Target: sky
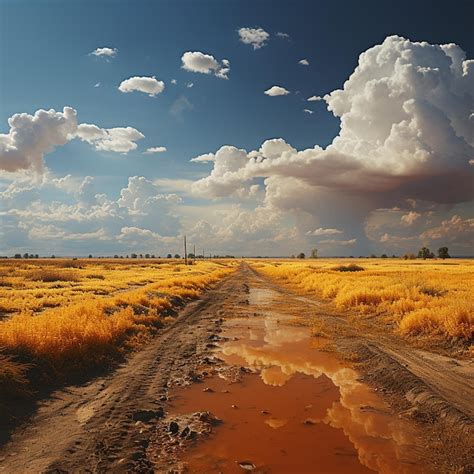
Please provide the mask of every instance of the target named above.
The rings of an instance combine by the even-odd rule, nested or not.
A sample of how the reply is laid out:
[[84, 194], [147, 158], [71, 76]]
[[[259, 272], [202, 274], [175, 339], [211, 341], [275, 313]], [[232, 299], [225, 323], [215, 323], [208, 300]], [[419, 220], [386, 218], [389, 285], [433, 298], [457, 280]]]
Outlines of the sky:
[[0, 0], [0, 256], [26, 252], [70, 256], [146, 253], [158, 255], [181, 253], [183, 236], [208, 254], [283, 256], [318, 250], [321, 256], [348, 256], [415, 253], [422, 246], [448, 246], [453, 256], [474, 254], [473, 176], [474, 162], [474, 49], [472, 2], [466, 1], [331, 1], [92, 1]]

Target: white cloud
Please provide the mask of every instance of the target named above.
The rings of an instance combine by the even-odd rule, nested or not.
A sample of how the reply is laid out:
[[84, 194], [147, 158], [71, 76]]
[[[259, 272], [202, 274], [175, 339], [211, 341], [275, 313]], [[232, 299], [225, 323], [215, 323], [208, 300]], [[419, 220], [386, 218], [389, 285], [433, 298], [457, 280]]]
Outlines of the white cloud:
[[190, 160], [192, 162], [202, 163], [213, 162], [215, 161], [215, 155], [212, 153], [208, 153], [206, 154], [200, 155]]
[[224, 79], [228, 79], [227, 75], [230, 70], [230, 65], [229, 61], [225, 59], [220, 62], [211, 55], [196, 51], [197, 52], [185, 52], [181, 58], [182, 64], [182, 68], [188, 71], [193, 72], [207, 74], [213, 74], [217, 77]]
[[270, 34], [261, 28], [253, 28], [243, 27], [238, 30], [239, 38], [242, 43], [252, 45], [254, 50], [261, 48], [266, 45], [266, 42], [269, 38]]
[[176, 79], [172, 79], [170, 82], [172, 83], [170, 84], [176, 85], [177, 84], [177, 80]]
[[314, 95], [312, 96], [311, 96], [306, 100], [311, 102], [314, 101], [322, 101], [323, 99], [323, 98], [319, 96]]
[[342, 89], [324, 96], [330, 110], [341, 119], [340, 134], [324, 149], [318, 146], [297, 152], [285, 150], [277, 157], [263, 161], [249, 153], [243, 168], [228, 173], [219, 179], [234, 183], [230, 190], [257, 177], [281, 176], [298, 178], [313, 186], [319, 186], [351, 192], [391, 193], [396, 197], [425, 199], [440, 202], [457, 202], [471, 199], [474, 191], [472, 184], [472, 168], [468, 163], [474, 154], [474, 133], [469, 121], [471, 103], [474, 99], [473, 62], [466, 61], [464, 52], [455, 45], [436, 46], [425, 43], [415, 43], [394, 35], [360, 55], [359, 64]]
[[98, 57], [112, 58], [116, 56], [118, 54], [118, 50], [115, 48], [105, 47], [101, 47], [103, 48], [98, 48], [96, 49], [92, 52], [90, 54], [95, 56]]
[[471, 246], [474, 245], [474, 218], [463, 219], [460, 215], [454, 215], [449, 219], [443, 220], [440, 225], [426, 230], [420, 235], [420, 239], [425, 239], [436, 240], [449, 238], [449, 240], [455, 240], [461, 234], [469, 234]]
[[314, 112], [312, 110], [308, 109], [304, 108], [306, 109], [303, 109], [303, 113], [304, 112], [308, 114], [313, 114]]
[[187, 88], [192, 88], [194, 85], [194, 83], [192, 82], [188, 82], [186, 85]]
[[170, 114], [179, 119], [181, 119], [183, 115], [183, 113], [187, 110], [192, 110], [194, 107], [192, 103], [184, 96], [180, 96], [179, 98], [174, 101], [169, 110]]
[[0, 134], [0, 169], [10, 172], [27, 169], [32, 169], [36, 172], [43, 172], [43, 155], [50, 152], [56, 147], [66, 144], [77, 129], [77, 112], [70, 107], [65, 107], [61, 113], [52, 109], [48, 111], [40, 109], [33, 116], [25, 113], [15, 114], [7, 120], [10, 127], [9, 134]]
[[155, 76], [149, 77], [141, 77], [135, 76], [122, 81], [118, 88], [121, 92], [126, 93], [137, 91], [145, 93], [152, 97], [163, 92], [165, 88], [164, 82], [157, 80]]
[[145, 137], [143, 134], [134, 128], [130, 127], [120, 127], [108, 129], [103, 129], [93, 124], [88, 124], [84, 123], [79, 125], [75, 136], [95, 147], [95, 150], [116, 152], [125, 154], [137, 148], [137, 144], [135, 142]]
[[327, 239], [329, 240], [322, 240], [318, 242], [319, 244], [338, 245], [347, 246], [354, 245], [357, 241], [357, 239], [343, 240]]
[[264, 92], [267, 95], [272, 97], [276, 96], [280, 96], [287, 95], [290, 93], [288, 90], [283, 87], [277, 86], [275, 85], [273, 86]]
[[298, 61], [298, 64], [306, 66], [309, 66], [309, 61], [306, 59], [300, 59], [302, 60]]
[[160, 147], [153, 147], [147, 148], [147, 150], [142, 154], [153, 154], [162, 153], [167, 151], [167, 148], [163, 146], [158, 146]]
[[401, 220], [402, 225], [409, 226], [410, 226], [417, 220], [421, 217], [421, 214], [417, 212], [411, 211], [406, 214], [401, 216], [400, 222]]
[[98, 83], [94, 84], [94, 88], [96, 88], [100, 87], [101, 83], [100, 82], [96, 82]]
[[313, 231], [308, 231], [305, 235], [320, 236], [342, 234], [343, 232], [344, 231], [334, 228], [318, 228]]
[[282, 32], [277, 32], [276, 35], [277, 37], [285, 39], [289, 39], [290, 37], [290, 35], [286, 33]]

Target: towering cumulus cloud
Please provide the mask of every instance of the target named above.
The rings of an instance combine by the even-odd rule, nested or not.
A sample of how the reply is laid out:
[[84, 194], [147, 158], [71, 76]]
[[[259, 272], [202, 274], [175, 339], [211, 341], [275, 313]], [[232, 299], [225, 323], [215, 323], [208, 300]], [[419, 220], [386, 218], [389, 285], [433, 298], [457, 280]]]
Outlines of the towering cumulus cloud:
[[418, 43], [393, 35], [360, 55], [358, 65], [341, 90], [335, 90], [324, 97], [329, 110], [342, 121], [340, 133], [326, 149], [317, 146], [298, 152], [281, 139], [266, 141], [259, 150], [248, 153], [246, 160], [238, 159], [239, 167], [220, 172], [223, 162], [228, 169], [228, 153], [235, 153], [230, 147], [223, 147], [215, 154], [214, 169], [209, 176], [195, 183], [195, 190], [210, 195], [222, 195], [226, 188], [230, 195], [244, 183], [258, 177], [280, 176], [297, 178], [312, 186], [338, 189], [347, 192], [391, 193], [403, 197], [413, 197], [442, 202], [457, 202], [470, 199], [473, 193], [472, 180], [473, 167], [468, 163], [474, 156], [474, 61], [466, 59], [464, 51], [456, 45], [432, 45], [425, 42]]

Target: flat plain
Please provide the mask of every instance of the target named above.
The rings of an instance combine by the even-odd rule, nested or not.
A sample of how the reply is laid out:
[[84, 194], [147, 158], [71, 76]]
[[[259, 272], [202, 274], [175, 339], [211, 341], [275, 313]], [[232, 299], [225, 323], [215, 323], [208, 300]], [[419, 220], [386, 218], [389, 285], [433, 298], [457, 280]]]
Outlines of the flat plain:
[[[192, 266], [175, 259], [11, 259], [0, 261], [0, 410], [1, 424], [0, 471], [7, 472], [166, 472], [170, 469], [195, 472], [289, 472], [315, 472], [316, 466], [324, 472], [466, 472], [472, 468], [473, 424], [473, 313], [474, 261], [458, 259], [434, 260], [366, 259], [197, 260]], [[258, 442], [266, 436], [272, 443]]]

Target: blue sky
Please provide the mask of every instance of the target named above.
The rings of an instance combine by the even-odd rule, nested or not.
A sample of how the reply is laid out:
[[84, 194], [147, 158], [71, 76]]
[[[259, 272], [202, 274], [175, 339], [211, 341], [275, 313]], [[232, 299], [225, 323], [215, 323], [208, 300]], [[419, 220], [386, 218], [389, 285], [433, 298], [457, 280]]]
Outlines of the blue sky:
[[[328, 146], [340, 132], [341, 113], [332, 114], [330, 100], [307, 101], [308, 96], [322, 96], [342, 88], [357, 66], [360, 54], [379, 44], [399, 55], [404, 48], [410, 55], [422, 40], [431, 46], [453, 43], [465, 52], [465, 60], [473, 57], [474, 46], [469, 21], [473, 12], [468, 2], [433, 2], [373, 1], [361, 2], [207, 1], [39, 1], [0, 1], [1, 24], [0, 71], [0, 133], [9, 134], [8, 119], [17, 113], [33, 114], [40, 109], [61, 111], [68, 105], [77, 111], [77, 123], [95, 124], [102, 129], [131, 126], [145, 136], [126, 154], [101, 150], [82, 140], [72, 139], [42, 154], [44, 169], [39, 173], [26, 169], [2, 172], [4, 233], [0, 235], [0, 252], [6, 253], [29, 248], [44, 252], [53, 238], [64, 254], [129, 252], [133, 248], [156, 248], [156, 254], [176, 245], [183, 233], [197, 232], [194, 227], [203, 221], [210, 235], [221, 235], [212, 245], [216, 252], [247, 254], [289, 254], [317, 246], [327, 254], [356, 254], [385, 251], [395, 254], [423, 243], [438, 244], [435, 230], [421, 242], [412, 235], [390, 233], [398, 224], [390, 221], [384, 233], [370, 234], [381, 213], [386, 216], [414, 214], [422, 232], [442, 226], [455, 216], [461, 218], [460, 233], [470, 232], [471, 196], [434, 196], [417, 190], [430, 187], [430, 180], [413, 184], [401, 182], [395, 186], [354, 184], [369, 177], [354, 173], [353, 184], [335, 185], [326, 166], [318, 172], [319, 161], [300, 174], [298, 162], [287, 169], [280, 164], [269, 172], [241, 170], [234, 176], [211, 178], [204, 185], [191, 185], [211, 175], [218, 162], [193, 163], [189, 160], [228, 145], [251, 152], [270, 139], [282, 139], [297, 151]], [[146, 196], [175, 194], [182, 200], [158, 209], [133, 209], [119, 203], [121, 219], [108, 227], [100, 222], [66, 222], [65, 218], [45, 219], [54, 202], [63, 202], [87, 214], [86, 205], [97, 212], [100, 206], [94, 195], [103, 194], [116, 203], [122, 190], [130, 186], [129, 177], [142, 177], [154, 184]], [[469, 114], [439, 100], [439, 91], [426, 100], [431, 84], [424, 84], [411, 99], [428, 101], [444, 112], [464, 141], [461, 154], [468, 160], [472, 149]], [[231, 63], [227, 79], [183, 69], [182, 57], [185, 52], [200, 52]], [[153, 97], [141, 92], [123, 93], [117, 88], [122, 81], [133, 76], [154, 77], [165, 84], [165, 90]], [[258, 49], [239, 40], [239, 28], [263, 28], [269, 39]], [[425, 48], [424, 56], [417, 53], [410, 60], [418, 71], [444, 63]], [[92, 176], [94, 196], [82, 202], [72, 187], [79, 187], [86, 176]], [[451, 175], [450, 150], [442, 150], [433, 162], [444, 161], [448, 165], [434, 174]], [[145, 221], [144, 214], [164, 221], [174, 217], [165, 237], [162, 229]], [[472, 79], [454, 93], [472, 103]], [[462, 254], [467, 252], [472, 242], [457, 234], [453, 243]], [[101, 47], [117, 48], [115, 57], [97, 57], [89, 53]], [[277, 84], [290, 92], [283, 96], [268, 96], [263, 92]], [[307, 185], [306, 196], [318, 202], [292, 202], [293, 196]], [[36, 203], [37, 215], [26, 223], [25, 202]], [[408, 39], [408, 44], [383, 43], [391, 34]], [[51, 183], [69, 174], [70, 179], [67, 190]], [[413, 175], [433, 176], [434, 166], [413, 171]], [[142, 154], [148, 147], [166, 147], [166, 153]], [[368, 133], [356, 127], [346, 132], [346, 137]], [[376, 116], [377, 112], [363, 126], [384, 122]], [[379, 182], [398, 179], [398, 170]], [[250, 229], [246, 223], [254, 218], [261, 223]], [[412, 153], [415, 161], [419, 155], [409, 147], [400, 153]], [[222, 215], [234, 216], [223, 228]], [[122, 229], [135, 236], [126, 241]], [[446, 84], [445, 97], [451, 96], [451, 86]], [[356, 152], [346, 154], [359, 164]], [[412, 163], [401, 174], [412, 173]], [[348, 89], [348, 100], [357, 100]], [[194, 238], [207, 240], [203, 232]], [[337, 158], [331, 168], [341, 166]], [[310, 65], [297, 64], [306, 58]], [[318, 179], [306, 179], [314, 172]], [[243, 228], [233, 228], [241, 221]]]

